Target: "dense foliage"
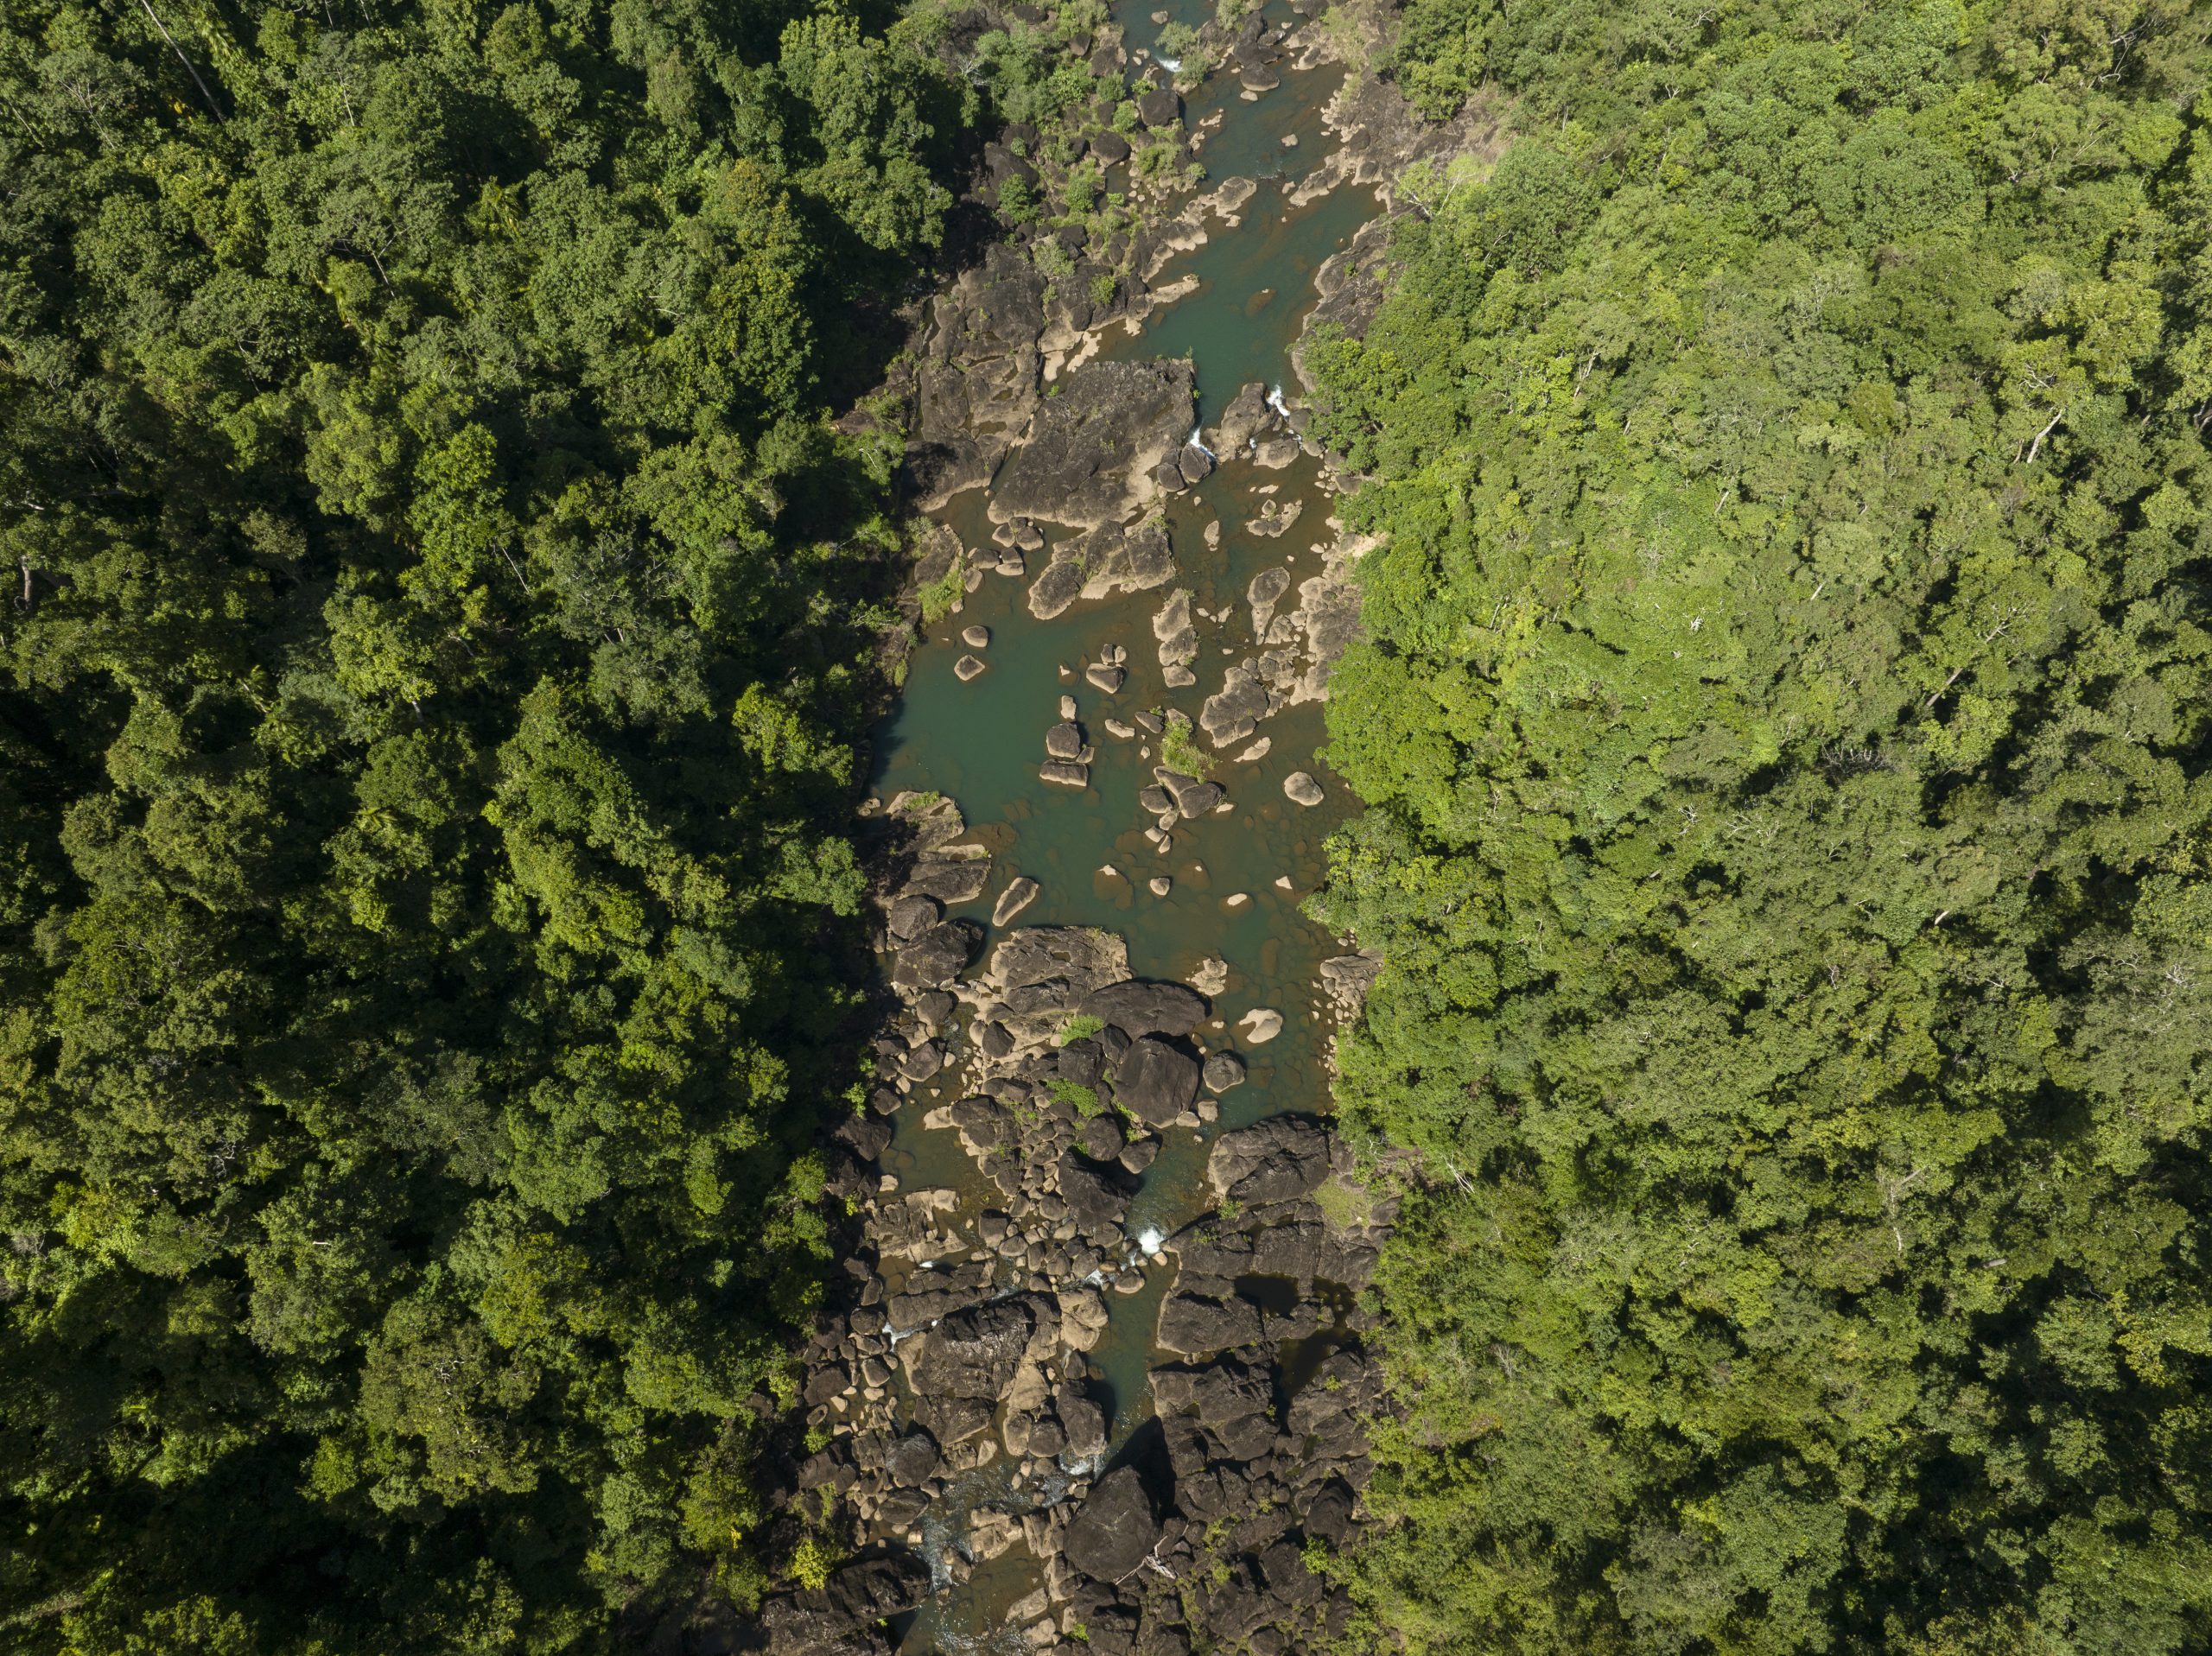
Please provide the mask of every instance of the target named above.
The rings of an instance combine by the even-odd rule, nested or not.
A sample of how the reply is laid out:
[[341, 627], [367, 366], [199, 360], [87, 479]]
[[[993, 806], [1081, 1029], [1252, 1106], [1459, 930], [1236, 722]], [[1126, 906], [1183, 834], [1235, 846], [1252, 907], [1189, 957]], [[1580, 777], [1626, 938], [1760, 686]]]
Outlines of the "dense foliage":
[[1412, 0], [1395, 73], [1429, 111], [1510, 95], [1521, 133], [1490, 176], [1432, 181], [1399, 238], [1391, 299], [1368, 334], [1325, 351], [1326, 435], [1374, 478], [1351, 510], [1389, 542], [1362, 567], [1370, 642], [1344, 663], [1330, 714], [1335, 760], [1371, 806], [1337, 847], [1332, 910], [1390, 961], [1344, 1063], [1345, 1111], [1419, 1177], [1382, 1279], [1402, 1405], [1372, 1496], [1387, 1527], [1355, 1572], [1376, 1622], [1417, 1651], [2171, 1653], [2202, 1650], [2212, 1615], [2212, 812], [2205, 521], [2212, 373], [2212, 111], [2204, 94], [2207, 13], [2184, 1]]
[[824, 1251], [815, 1128], [852, 1079], [849, 947], [862, 881], [843, 834], [881, 618], [895, 435], [837, 435], [825, 413], [880, 369], [854, 312], [906, 291], [943, 234], [977, 94], [916, 43], [932, 27], [778, 1], [10, 0], [0, 35], [0, 1640], [16, 1651], [430, 1651], [598, 1648], [619, 1611], [693, 1589], [712, 1566], [741, 1600], [795, 1539], [763, 1533], [754, 1395], [786, 1404], [791, 1331], [817, 1299]]

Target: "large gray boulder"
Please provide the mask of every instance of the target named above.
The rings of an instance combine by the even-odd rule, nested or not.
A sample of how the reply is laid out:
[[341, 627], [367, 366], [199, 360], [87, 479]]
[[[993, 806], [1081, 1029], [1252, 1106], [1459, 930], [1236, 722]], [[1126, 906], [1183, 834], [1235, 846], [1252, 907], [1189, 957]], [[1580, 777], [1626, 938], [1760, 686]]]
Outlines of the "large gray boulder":
[[952, 920], [928, 927], [898, 952], [891, 975], [895, 987], [910, 990], [938, 987], [950, 982], [969, 962], [978, 937], [977, 931], [969, 923]]
[[1084, 998], [1078, 1009], [1082, 1015], [1096, 1017], [1135, 1037], [1159, 1034], [1184, 1037], [1197, 1030], [1207, 1014], [1207, 1002], [1198, 993], [1182, 984], [1130, 980], [1098, 989]]
[[1328, 1133], [1316, 1123], [1292, 1117], [1279, 1117], [1224, 1134], [1217, 1140], [1209, 1160], [1209, 1178], [1222, 1197], [1247, 1204], [1291, 1200], [1313, 1190], [1329, 1176], [1332, 1150]]
[[1169, 1125], [1192, 1106], [1200, 1081], [1199, 1065], [1190, 1055], [1152, 1036], [1133, 1041], [1115, 1071], [1113, 1089], [1119, 1102], [1148, 1126], [1161, 1127]]
[[1154, 491], [1151, 475], [1160, 461], [1178, 454], [1192, 425], [1193, 369], [1186, 360], [1094, 362], [1066, 377], [1061, 394], [1041, 400], [1024, 440], [1001, 466], [993, 488], [989, 513], [997, 522], [1020, 517], [1085, 529], [1121, 522]]
[[762, 1609], [768, 1650], [776, 1656], [868, 1656], [890, 1650], [889, 1642], [875, 1629], [878, 1622], [919, 1606], [928, 1597], [931, 1586], [930, 1566], [918, 1556], [900, 1551], [848, 1564], [832, 1574], [822, 1588], [772, 1599]]
[[1071, 1150], [1062, 1153], [1057, 1171], [1060, 1192], [1078, 1223], [1095, 1224], [1103, 1221], [1118, 1221], [1127, 1209], [1132, 1193], [1119, 1169], [1108, 1163], [1095, 1161]]
[[1170, 1295], [1162, 1304], [1155, 1334], [1156, 1343], [1166, 1350], [1186, 1355], [1207, 1354], [1258, 1342], [1262, 1328], [1258, 1309], [1240, 1298], [1218, 1300], [1177, 1293]]
[[999, 1401], [1011, 1385], [1036, 1328], [1036, 1313], [1026, 1296], [970, 1305], [946, 1316], [931, 1329], [914, 1377], [917, 1389], [925, 1395]]
[[1160, 1540], [1162, 1530], [1150, 1494], [1136, 1471], [1126, 1465], [1111, 1471], [1097, 1482], [1068, 1526], [1063, 1544], [1064, 1557], [1078, 1573], [1103, 1582], [1117, 1582], [1139, 1567]]

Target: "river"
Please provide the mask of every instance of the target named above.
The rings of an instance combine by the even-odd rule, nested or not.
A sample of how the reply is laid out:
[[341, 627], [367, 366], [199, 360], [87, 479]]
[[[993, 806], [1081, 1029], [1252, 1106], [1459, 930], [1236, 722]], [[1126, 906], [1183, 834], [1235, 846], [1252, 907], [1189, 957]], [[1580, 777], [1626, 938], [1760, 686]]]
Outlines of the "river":
[[[1170, 1238], [1216, 1207], [1205, 1166], [1219, 1133], [1287, 1112], [1319, 1116], [1328, 1109], [1330, 1016], [1319, 988], [1321, 963], [1347, 948], [1302, 910], [1324, 874], [1324, 840], [1355, 802], [1315, 755], [1325, 737], [1319, 701], [1284, 707], [1260, 724], [1265, 756], [1239, 763], [1257, 735], [1210, 754], [1231, 808], [1177, 826], [1164, 855], [1146, 835], [1154, 821], [1135, 802], [1161, 758], [1157, 738], [1109, 736], [1104, 721], [1173, 707], [1196, 717], [1228, 667], [1256, 650], [1248, 587], [1261, 571], [1280, 568], [1296, 583], [1320, 573], [1335, 532], [1320, 461], [1303, 453], [1277, 470], [1236, 460], [1164, 504], [1179, 587], [1189, 589], [1199, 641], [1194, 685], [1172, 688], [1157, 658], [1153, 622], [1166, 588], [1124, 594], [1039, 621], [1028, 612], [1025, 581], [988, 576], [914, 649], [901, 703], [878, 736], [877, 795], [940, 794], [957, 801], [971, 837], [994, 853], [993, 892], [1027, 875], [1042, 888], [1020, 925], [1100, 927], [1122, 938], [1135, 977], [1189, 982], [1210, 957], [1229, 963], [1200, 1044], [1238, 1051], [1249, 1078], [1212, 1102], [1218, 1119], [1165, 1131], [1121, 1225], [1128, 1238]], [[1320, 117], [1344, 71], [1284, 63], [1280, 86], [1247, 98], [1231, 66], [1186, 95], [1185, 122], [1202, 132], [1208, 186], [1241, 176], [1259, 185], [1232, 226], [1216, 219], [1207, 242], [1157, 274], [1154, 287], [1192, 276], [1198, 285], [1131, 334], [1116, 325], [1095, 361], [1186, 358], [1195, 366], [1199, 419], [1211, 428], [1242, 386], [1296, 390], [1288, 356], [1315, 296], [1315, 271], [1378, 211], [1372, 195], [1347, 183], [1300, 206], [1292, 195], [1332, 147]], [[1170, 1254], [1134, 1260], [1142, 1288], [1109, 1295], [1107, 1324], [1088, 1354], [1088, 1384], [1110, 1411], [1106, 1463], [1122, 1453], [1151, 1414], [1155, 1323], [1176, 1270]], [[956, 1580], [899, 1627], [905, 1651], [1028, 1649], [1020, 1625], [1005, 1618], [1041, 1584], [1040, 1563], [1020, 1543]], [[950, 1126], [925, 1125], [936, 1091], [926, 1089], [900, 1109], [880, 1165], [902, 1191], [950, 1190], [969, 1215], [996, 1199]], [[953, 1478], [918, 1526], [941, 1570], [976, 1507], [1010, 1501], [1008, 1457]], [[1075, 790], [1039, 783], [1043, 738], [1066, 695], [1093, 749], [1087, 785]], [[969, 490], [938, 514], [968, 547], [988, 542], [985, 492]], [[1158, 7], [1143, 3], [1117, 12], [1131, 50], [1159, 39]], [[1128, 680], [1111, 695], [1086, 681], [1083, 668], [1122, 645]], [[1256, 1008], [1281, 1013], [1281, 1033], [1257, 1045], [1238, 1039], [1237, 1021]], [[984, 675], [966, 683], [953, 671], [974, 627], [988, 629]], [[1285, 796], [1284, 780], [1295, 771], [1317, 778], [1323, 803], [1304, 807]], [[1211, 14], [1198, 0], [1170, 0], [1168, 18], [1195, 26]], [[1246, 530], [1271, 508], [1276, 520], [1296, 508], [1293, 527], [1274, 537]], [[1278, 1362], [1309, 1369], [1326, 1342], [1311, 1342], [1302, 1361], [1278, 1348]], [[1058, 1492], [1038, 1485], [1020, 1499], [1050, 1502]]]

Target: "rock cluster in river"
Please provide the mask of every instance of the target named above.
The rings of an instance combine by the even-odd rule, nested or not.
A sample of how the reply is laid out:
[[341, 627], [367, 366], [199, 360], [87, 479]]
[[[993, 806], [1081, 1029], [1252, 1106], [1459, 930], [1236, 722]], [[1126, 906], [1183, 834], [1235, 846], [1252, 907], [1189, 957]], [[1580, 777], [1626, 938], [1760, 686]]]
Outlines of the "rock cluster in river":
[[[809, 1349], [802, 1398], [829, 1443], [798, 1471], [798, 1495], [845, 1515], [859, 1548], [822, 1588], [776, 1599], [761, 1619], [772, 1649], [879, 1655], [890, 1648], [877, 1624], [1014, 1546], [1026, 1547], [1042, 1568], [1038, 1595], [1014, 1607], [1036, 1646], [1112, 1653], [1313, 1648], [1340, 1626], [1345, 1609], [1303, 1565], [1307, 1543], [1339, 1545], [1353, 1526], [1370, 1461], [1360, 1422], [1380, 1398], [1357, 1294], [1370, 1278], [1382, 1213], [1329, 1217], [1317, 1195], [1350, 1168], [1349, 1153], [1319, 1122], [1283, 1116], [1219, 1136], [1206, 1164], [1217, 1210], [1171, 1237], [1132, 1237], [1124, 1221], [1164, 1133], [1199, 1129], [1246, 1066], [1217, 1035], [1208, 996], [1189, 984], [1133, 979], [1121, 939], [1089, 927], [1015, 927], [992, 936], [946, 909], [982, 896], [993, 863], [949, 799], [902, 796], [884, 814], [905, 841], [898, 883], [883, 897], [883, 941], [900, 1008], [880, 1040], [870, 1107], [839, 1129], [833, 1188], [872, 1194], [852, 1307], [823, 1323]], [[1175, 1272], [1156, 1316], [1152, 1424], [1109, 1460], [1109, 1407], [1085, 1356], [1108, 1323], [1108, 1302], [1165, 1270]], [[887, 1190], [870, 1166], [890, 1141], [892, 1114], [912, 1109], [953, 1130], [995, 1195], [980, 1204], [944, 1190]], [[981, 1506], [959, 1511], [950, 1549], [931, 1559], [919, 1545], [934, 1506], [965, 1493], [987, 1468], [1000, 1474]], [[1227, 968], [1211, 960], [1195, 975], [1217, 991]], [[1019, 878], [1001, 891], [995, 914], [1023, 890]]]

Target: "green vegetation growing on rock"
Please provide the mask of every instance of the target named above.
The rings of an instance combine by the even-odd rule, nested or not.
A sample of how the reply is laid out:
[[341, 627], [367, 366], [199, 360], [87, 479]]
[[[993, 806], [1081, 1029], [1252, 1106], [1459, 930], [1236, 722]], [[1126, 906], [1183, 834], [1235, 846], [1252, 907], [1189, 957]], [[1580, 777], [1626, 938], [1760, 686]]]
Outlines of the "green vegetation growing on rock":
[[1416, 1157], [1421, 1176], [1382, 1269], [1403, 1421], [1387, 1431], [1371, 1501], [1384, 1524], [1355, 1571], [1374, 1629], [1417, 1652], [2177, 1653], [2199, 1649], [2212, 1604], [2212, 1312], [2207, 1060], [2212, 1057], [2212, 782], [2206, 771], [2205, 422], [2212, 386], [2212, 165], [2202, 17], [2176, 0], [1593, 8], [1568, 0], [1412, 0], [1394, 73], [1434, 113], [1483, 85], [1516, 98], [1522, 134], [1495, 169], [1400, 225], [1391, 298], [1363, 339], [1324, 348], [1322, 436], [1375, 479], [1346, 515], [1389, 540], [1360, 565], [1369, 630], [1332, 684], [1331, 759], [1370, 806], [1336, 843], [1329, 911], [1390, 962], [1342, 1057], [1346, 1119]]

